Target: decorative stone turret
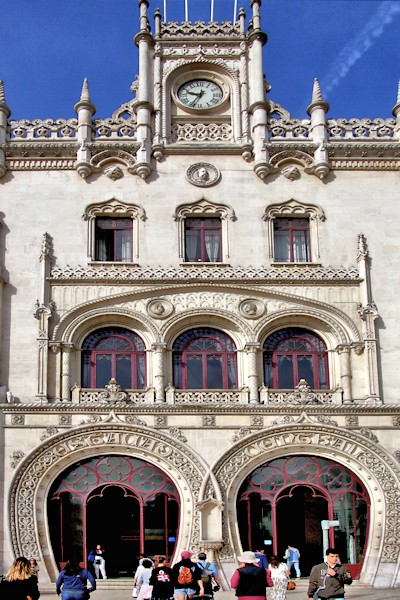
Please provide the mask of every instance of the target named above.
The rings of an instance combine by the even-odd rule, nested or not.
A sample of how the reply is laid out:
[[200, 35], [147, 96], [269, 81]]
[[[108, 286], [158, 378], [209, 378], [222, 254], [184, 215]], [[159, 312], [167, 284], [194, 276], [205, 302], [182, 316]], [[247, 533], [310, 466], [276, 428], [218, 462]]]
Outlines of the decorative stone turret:
[[87, 78], [85, 78], [83, 84], [80, 101], [75, 105], [74, 109], [78, 116], [78, 140], [81, 144], [77, 154], [76, 168], [78, 173], [82, 178], [86, 179], [92, 172], [91, 165], [91, 153], [87, 145], [92, 139], [92, 133], [93, 127], [92, 122], [92, 118], [96, 111], [96, 109], [90, 99], [89, 87]]
[[137, 174], [143, 179], [147, 178], [151, 171], [150, 161], [151, 157], [152, 142], [151, 119], [153, 111], [152, 96], [151, 94], [153, 65], [151, 49], [154, 43], [150, 30], [147, 14], [149, 4], [147, 0], [139, 0], [140, 18], [140, 31], [135, 37], [135, 42], [139, 49], [139, 83], [137, 95], [136, 111], [137, 117], [137, 139], [140, 145], [136, 155], [137, 160], [136, 167]]
[[396, 120], [394, 131], [394, 137], [398, 139], [400, 139], [400, 82], [399, 80], [398, 87], [397, 96], [397, 100], [395, 105], [392, 110], [392, 114], [393, 114]]
[[308, 106], [307, 111], [311, 118], [311, 134], [312, 140], [319, 145], [314, 153], [314, 172], [320, 179], [324, 179], [329, 172], [329, 158], [327, 148], [327, 144], [328, 138], [327, 134], [326, 115], [329, 109], [329, 104], [323, 99], [319, 83], [317, 78], [315, 78], [313, 87], [312, 100], [311, 104]]
[[[11, 112], [7, 104], [5, 98], [4, 85], [2, 80], [0, 80], [0, 143], [1, 145], [6, 143], [7, 133], [7, 121], [11, 114]], [[7, 170], [5, 162], [5, 153], [3, 149], [0, 149], [0, 177], [4, 176]]]
[[249, 51], [251, 68], [249, 73], [250, 97], [250, 101], [249, 112], [251, 116], [251, 128], [253, 132], [255, 165], [254, 170], [258, 177], [264, 179], [270, 173], [271, 168], [269, 161], [269, 154], [267, 146], [268, 140], [268, 121], [269, 103], [266, 99], [265, 94], [265, 82], [263, 72], [263, 64], [262, 49], [267, 40], [267, 35], [260, 29], [260, 12], [261, 0], [252, 0], [251, 5], [253, 11], [252, 24], [252, 28], [248, 38], [251, 43]]

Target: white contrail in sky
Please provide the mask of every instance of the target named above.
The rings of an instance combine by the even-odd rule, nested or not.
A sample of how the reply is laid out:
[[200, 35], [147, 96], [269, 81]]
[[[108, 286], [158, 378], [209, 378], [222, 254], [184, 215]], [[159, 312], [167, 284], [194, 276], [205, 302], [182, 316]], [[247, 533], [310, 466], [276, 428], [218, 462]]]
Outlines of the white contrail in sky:
[[377, 10], [363, 28], [353, 40], [346, 44], [334, 61], [328, 72], [321, 82], [323, 93], [326, 96], [334, 89], [347, 74], [354, 65], [377, 40], [382, 34], [384, 30], [400, 12], [400, 0], [384, 0], [379, 6]]

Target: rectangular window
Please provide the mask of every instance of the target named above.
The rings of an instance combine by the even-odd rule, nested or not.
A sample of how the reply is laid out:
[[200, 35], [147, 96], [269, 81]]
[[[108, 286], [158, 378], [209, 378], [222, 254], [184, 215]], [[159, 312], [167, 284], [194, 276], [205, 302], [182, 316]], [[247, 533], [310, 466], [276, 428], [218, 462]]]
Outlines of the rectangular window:
[[96, 218], [96, 256], [95, 260], [100, 261], [127, 262], [132, 262], [132, 243], [133, 231], [132, 220], [129, 218]]
[[296, 263], [297, 262], [311, 262], [310, 248], [309, 220], [306, 218], [280, 218], [274, 220], [274, 257], [276, 262]]
[[221, 262], [222, 251], [221, 236], [221, 220], [218, 218], [188, 218], [185, 222], [185, 261], [190, 262]]

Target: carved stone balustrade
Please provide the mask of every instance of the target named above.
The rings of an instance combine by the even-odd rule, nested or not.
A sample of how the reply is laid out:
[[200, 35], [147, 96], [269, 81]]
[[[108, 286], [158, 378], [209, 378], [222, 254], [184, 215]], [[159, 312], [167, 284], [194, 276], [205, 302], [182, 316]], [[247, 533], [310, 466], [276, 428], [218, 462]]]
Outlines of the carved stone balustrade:
[[328, 132], [328, 136], [330, 139], [351, 138], [392, 139], [393, 137], [396, 120], [392, 118], [385, 119], [379, 118], [372, 120], [366, 118], [362, 119], [353, 118], [348, 120], [346, 119], [341, 118], [337, 119], [328, 119], [327, 124]]
[[220, 404], [246, 404], [249, 402], [248, 397], [248, 389], [244, 388], [240, 390], [177, 390], [173, 387], [169, 387], [166, 392], [167, 404], [182, 404], [180, 403], [191, 404], [209, 403]]
[[104, 388], [99, 389], [87, 388], [81, 388], [75, 385], [72, 389], [72, 402], [77, 404], [86, 403], [91, 403], [108, 404], [112, 403], [135, 404], [150, 404], [154, 403], [154, 389], [150, 388], [146, 390], [124, 390], [121, 392], [124, 396], [119, 397], [108, 395]]
[[43, 120], [37, 119], [31, 121], [24, 119], [17, 121], [12, 119], [9, 123], [9, 137], [15, 141], [22, 140], [36, 140], [40, 141], [47, 140], [76, 140], [77, 134], [77, 127], [78, 123], [76, 118], [72, 118], [67, 120], [61, 118], [56, 120], [48, 119]]
[[301, 120], [293, 118], [294, 119], [273, 119], [269, 122], [270, 134], [270, 138], [284, 138], [305, 139], [309, 138], [311, 129], [311, 123], [309, 119]]

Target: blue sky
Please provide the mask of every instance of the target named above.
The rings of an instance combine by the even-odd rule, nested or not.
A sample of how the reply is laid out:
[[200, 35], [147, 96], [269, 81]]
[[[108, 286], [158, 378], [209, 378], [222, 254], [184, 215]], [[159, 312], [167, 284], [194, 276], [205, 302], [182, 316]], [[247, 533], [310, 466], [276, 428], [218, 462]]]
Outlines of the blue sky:
[[[137, 72], [137, 49], [132, 39], [138, 29], [138, 0], [3, 0], [0, 24], [0, 77], [4, 82], [7, 102], [15, 119], [71, 118], [75, 115], [73, 107], [80, 97], [83, 78], [88, 76], [91, 95], [99, 118], [107, 117], [122, 104], [132, 98], [130, 86]], [[329, 116], [333, 118], [344, 117], [389, 118], [396, 100], [400, 69], [400, 0], [263, 0], [261, 8], [262, 26], [269, 38], [264, 50], [264, 70], [272, 89], [269, 96], [289, 111], [293, 117], [304, 118], [310, 101], [314, 76], [318, 77], [325, 97], [331, 105]], [[189, 20], [210, 20], [210, 0], [188, 0]], [[232, 20], [234, 0], [214, 0], [214, 15], [216, 20]], [[167, 0], [167, 20], [184, 20], [185, 0]], [[151, 23], [155, 8], [163, 9], [165, 0], [149, 0]], [[247, 15], [251, 13], [250, 0], [238, 0], [238, 7], [243, 6]]]

